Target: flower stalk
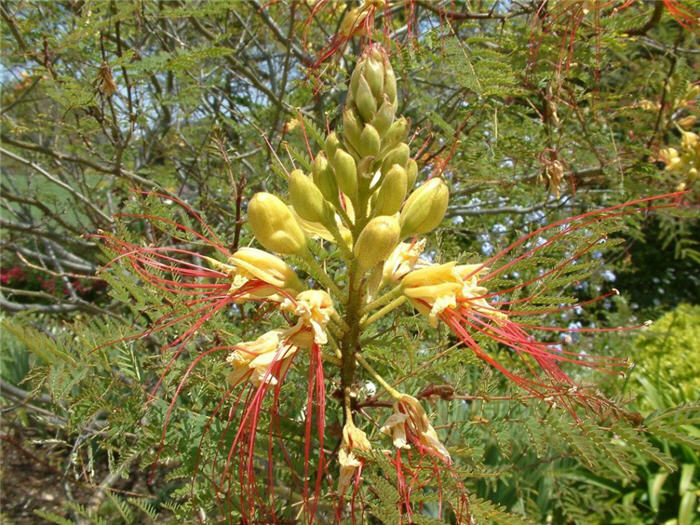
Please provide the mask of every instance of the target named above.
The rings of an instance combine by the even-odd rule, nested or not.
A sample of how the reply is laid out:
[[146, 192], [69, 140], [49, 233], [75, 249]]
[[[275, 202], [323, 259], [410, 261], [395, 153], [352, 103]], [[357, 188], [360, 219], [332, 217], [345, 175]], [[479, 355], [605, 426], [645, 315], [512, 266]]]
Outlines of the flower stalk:
[[[316, 510], [327, 474], [326, 453], [326, 383], [329, 376], [341, 388], [343, 436], [336, 444], [338, 476], [336, 519], [342, 521], [342, 498], [354, 482], [357, 489], [371, 442], [362, 428], [366, 406], [357, 411], [358, 382], [369, 375], [393, 398], [393, 411], [380, 430], [390, 435], [396, 451], [394, 463], [401, 486], [401, 511], [411, 515], [405, 458], [428, 455], [432, 464], [450, 470], [453, 460], [417, 398], [399, 391], [363, 356], [363, 332], [407, 304], [424, 317], [431, 326], [447, 325], [464, 347], [534, 396], [547, 402], [557, 401], [575, 414], [575, 404], [602, 409], [606, 402], [581, 390], [560, 366], [566, 362], [613, 372], [626, 365], [625, 360], [578, 354], [532, 336], [535, 331], [556, 332], [562, 329], [523, 322], [521, 317], [564, 311], [568, 306], [535, 311], [517, 307], [533, 300], [537, 293], [509, 301], [506, 295], [543, 282], [605, 239], [597, 237], [569, 259], [505, 289], [495, 289], [494, 279], [523, 259], [599, 221], [674, 204], [649, 204], [661, 198], [677, 198], [679, 194], [644, 199], [553, 223], [527, 235], [484, 263], [460, 264], [456, 260], [437, 265], [421, 255], [427, 240], [417, 238], [441, 225], [450, 195], [447, 183], [439, 177], [428, 178], [412, 192], [419, 171], [406, 140], [409, 122], [394, 115], [398, 106], [396, 80], [385, 51], [377, 46], [368, 46], [351, 76], [341, 134], [328, 133], [324, 150], [315, 154], [310, 175], [297, 168], [290, 173], [288, 199], [266, 192], [255, 193], [248, 206], [248, 223], [255, 239], [265, 250], [248, 247], [230, 253], [198, 214], [183, 202], [175, 201], [200, 223], [204, 234], [166, 219], [140, 215], [132, 216], [177, 228], [205, 246], [206, 254], [183, 248], [141, 247], [107, 235], [101, 236], [119, 259], [128, 262], [137, 277], [162, 292], [180, 295], [185, 314], [173, 309], [136, 338], [191, 321], [191, 325], [163, 349], [176, 349], [155, 389], [159, 388], [171, 364], [210, 318], [229, 307], [251, 302], [277, 314], [282, 324], [249, 341], [236, 341], [206, 350], [194, 360], [172, 396], [160, 447], [176, 400], [194, 366], [206, 356], [225, 351], [227, 371], [224, 382], [229, 387], [204, 430], [221, 417], [226, 402], [231, 403], [222, 437], [234, 434], [223, 462], [223, 471], [213, 482], [217, 493], [239, 486], [242, 523], [262, 522], [274, 514], [258, 492], [257, 483], [262, 464], [267, 465], [268, 502], [272, 501], [275, 437], [279, 436], [280, 389], [290, 371], [307, 364], [305, 406], [301, 408], [304, 432], [304, 471], [299, 480], [303, 516], [308, 523], [319, 521]], [[486, 337], [523, 359], [530, 376], [509, 369], [479, 344]], [[341, 258], [317, 258], [316, 239], [337, 244]], [[507, 262], [501, 262], [512, 250], [545, 233], [550, 237]], [[295, 260], [312, 278], [304, 281], [284, 258]], [[697, 136], [685, 139], [694, 154], [699, 150]], [[325, 270], [325, 264], [341, 277], [339, 285]], [[264, 448], [257, 442], [263, 432], [269, 433]], [[268, 457], [259, 462], [260, 450], [267, 450]], [[669, 163], [676, 165], [675, 156], [668, 152]], [[313, 278], [317, 288], [307, 288]]]

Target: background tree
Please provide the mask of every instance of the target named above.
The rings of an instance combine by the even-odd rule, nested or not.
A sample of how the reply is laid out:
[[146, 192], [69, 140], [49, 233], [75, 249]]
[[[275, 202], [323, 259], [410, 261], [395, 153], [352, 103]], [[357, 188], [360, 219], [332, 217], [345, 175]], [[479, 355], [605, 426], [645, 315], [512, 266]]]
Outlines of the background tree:
[[[97, 272], [108, 256], [91, 234], [104, 231], [137, 244], [176, 244], [178, 231], [165, 232], [127, 214], [155, 215], [187, 221], [175, 198], [192, 205], [232, 251], [252, 241], [243, 227], [248, 199], [258, 190], [285, 191], [284, 169], [308, 168], [308, 143], [340, 125], [348, 77], [368, 41], [382, 42], [391, 55], [400, 90], [398, 113], [411, 118], [411, 145], [422, 177], [443, 175], [452, 192], [447, 217], [430, 242], [445, 258], [489, 256], [534, 228], [592, 209], [679, 189], [690, 190], [680, 211], [631, 216], [616, 251], [600, 253], [576, 293], [595, 297], [615, 284], [623, 294], [588, 313], [573, 311], [555, 323], [572, 327], [627, 326], [663, 316], [680, 302], [698, 298], [696, 194], [698, 147], [689, 134], [697, 131], [697, 2], [527, 1], [249, 2], [9, 1], [2, 4], [2, 276], [2, 394], [7, 409], [3, 429], [5, 484], [17, 474], [11, 468], [31, 459], [38, 471], [26, 486], [55, 486], [53, 503], [42, 502], [37, 491], [5, 497], [5, 516], [18, 519], [24, 507], [51, 519], [132, 521], [205, 518], [217, 513], [216, 497], [197, 478], [188, 499], [197, 439], [222, 394], [223, 363], [207, 360], [179, 405], [150, 486], [146, 482], [160, 442], [166, 414], [165, 399], [144, 408], [145, 396], [166, 365], [158, 350], [175, 332], [96, 349], [107, 342], [141, 332], [177, 298], [142, 287], [133, 275]], [[640, 418], [631, 423], [591, 420], [579, 423], [530, 399], [463, 354], [440, 354], [426, 366], [419, 353], [404, 353], [419, 337], [424, 348], [448, 348], [448, 334], [424, 332], [412, 319], [386, 329], [395, 335], [373, 342], [388, 364], [382, 372], [418, 392], [430, 382], [450, 389], [425, 391], [422, 400], [435, 399], [436, 428], [450, 447], [459, 448], [472, 508], [476, 517], [513, 522], [509, 512], [534, 521], [609, 522], [639, 515], [639, 523], [674, 518], [689, 524], [696, 504], [697, 399], [682, 386], [651, 404], [630, 402], [629, 382], [603, 381], [601, 388]], [[207, 326], [186, 351], [191, 358], [229, 338], [249, 339], [260, 320], [254, 310], [242, 308]], [[621, 333], [590, 339], [574, 332], [562, 334], [589, 352], [635, 357], [634, 335]], [[369, 519], [386, 519], [393, 495], [382, 490], [380, 465], [374, 492], [367, 493]], [[643, 366], [644, 388], [670, 389]], [[172, 393], [183, 370], [178, 363], [161, 387]], [[678, 345], [680, 356], [697, 350], [690, 339]], [[362, 402], [375, 403], [375, 385], [368, 384]], [[329, 442], [340, 441], [340, 428], [330, 425]], [[171, 201], [140, 195], [138, 191], [159, 192]], [[202, 446], [217, 449], [216, 431]], [[294, 470], [281, 464], [280, 480]], [[293, 465], [302, 450], [291, 447]], [[656, 436], [649, 442], [638, 427]]]

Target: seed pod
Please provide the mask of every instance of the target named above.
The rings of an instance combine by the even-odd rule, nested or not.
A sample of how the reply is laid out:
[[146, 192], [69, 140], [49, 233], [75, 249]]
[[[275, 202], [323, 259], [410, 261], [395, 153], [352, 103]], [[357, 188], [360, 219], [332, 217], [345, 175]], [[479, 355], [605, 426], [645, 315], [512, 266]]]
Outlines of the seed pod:
[[289, 178], [289, 194], [290, 202], [299, 216], [307, 221], [323, 223], [329, 215], [329, 206], [324, 199], [323, 195], [320, 190], [314, 183], [311, 178], [306, 175], [299, 169], [291, 171]]
[[306, 248], [306, 239], [302, 230], [287, 206], [277, 196], [264, 192], [259, 192], [254, 195], [248, 206], [248, 221], [255, 237], [262, 246], [271, 251], [284, 254], [299, 254]]
[[405, 117], [401, 117], [394, 122], [383, 136], [382, 139], [382, 147], [381, 151], [382, 153], [390, 151], [405, 139], [408, 131], [408, 122]]
[[[360, 138], [363, 128], [354, 111], [347, 107], [343, 112], [343, 138], [345, 139], [345, 143], [351, 146], [356, 150], [358, 149]], [[335, 151], [331, 157], [329, 153], [329, 159], [334, 159]]]
[[407, 188], [409, 189], [413, 188], [414, 184], [415, 184], [418, 172], [418, 167], [417, 162], [413, 159], [409, 159], [406, 166], [407, 176]]
[[360, 116], [364, 122], [369, 122], [373, 119], [377, 109], [377, 103], [369, 85], [361, 75], [358, 80], [357, 90], [353, 95], [353, 100]]
[[378, 191], [375, 203], [374, 210], [377, 215], [392, 215], [399, 211], [406, 195], [407, 189], [407, 174], [405, 169], [398, 164], [394, 164], [391, 169], [387, 172]]
[[409, 196], [400, 214], [401, 230], [401, 238], [429, 232], [439, 225], [443, 218], [446, 211], [449, 197], [449, 189], [442, 179], [436, 177], [423, 184]]
[[390, 216], [379, 216], [369, 221], [360, 234], [355, 244], [354, 251], [361, 273], [373, 267], [388, 257], [392, 252], [399, 240], [400, 226], [396, 217]]
[[381, 172], [385, 175], [395, 163], [405, 168], [407, 165], [410, 153], [409, 145], [402, 143], [387, 153], [382, 162]]
[[357, 167], [354, 158], [342, 149], [338, 148], [334, 156], [333, 164], [336, 176], [336, 182], [341, 191], [352, 198], [356, 195], [357, 189]]
[[333, 172], [324, 153], [320, 152], [315, 159], [312, 168], [312, 173], [314, 182], [321, 192], [325, 199], [326, 199], [332, 203], [336, 203], [338, 196], [338, 189]]
[[358, 146], [358, 153], [363, 157], [373, 157], [377, 155], [380, 148], [381, 140], [377, 131], [371, 124], [365, 124], [364, 128], [360, 136]]
[[394, 120], [395, 112], [394, 106], [389, 99], [385, 96], [383, 101], [371, 123], [381, 136], [388, 130]]

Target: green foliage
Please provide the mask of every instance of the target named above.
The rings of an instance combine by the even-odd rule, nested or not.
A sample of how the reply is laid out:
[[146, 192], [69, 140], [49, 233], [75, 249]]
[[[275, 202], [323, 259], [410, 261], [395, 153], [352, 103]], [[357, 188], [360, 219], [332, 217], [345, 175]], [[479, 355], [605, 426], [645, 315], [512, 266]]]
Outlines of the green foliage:
[[[248, 304], [229, 308], [207, 322], [183, 348], [162, 350], [196, 321], [192, 318], [154, 333], [143, 332], [164, 316], [175, 319], [190, 312], [180, 296], [148, 285], [118, 260], [98, 273], [116, 254], [103, 251], [93, 234], [103, 231], [139, 246], [172, 246], [212, 256], [211, 246], [176, 225], [147, 219], [158, 216], [201, 232], [199, 223], [171, 201], [176, 196], [198, 211], [228, 249], [252, 243], [243, 225], [247, 200], [257, 191], [281, 189], [290, 168], [310, 169], [307, 142], [317, 152], [327, 129], [338, 129], [347, 79], [367, 33], [358, 34], [316, 67], [309, 67], [331, 44], [346, 10], [361, 3], [325, 2], [312, 14], [305, 2], [150, 2], [93, 0], [85, 2], [5, 2], [2, 6], [2, 199], [1, 379], [20, 391], [2, 388], [3, 433], [61, 474], [61, 483], [46, 482], [64, 504], [48, 509], [33, 501], [33, 518], [55, 523], [191, 523], [198, 519], [238, 521], [238, 500], [221, 504], [210, 482], [226, 461], [236, 430], [227, 417], [236, 396], [223, 397], [229, 369], [221, 352], [202, 358], [183, 385], [164, 434], [171, 399], [192, 360], [213, 347], [251, 339], [282, 319]], [[697, 509], [699, 424], [698, 313], [697, 187], [688, 175], [664, 170], [658, 151], [679, 145], [681, 120], [697, 114], [697, 98], [682, 99], [697, 76], [696, 38], [665, 2], [657, 19], [655, 4], [605, 5], [584, 14], [582, 2], [509, 2], [395, 2], [376, 16], [373, 37], [390, 48], [401, 90], [399, 112], [411, 116], [411, 148], [420, 167], [418, 182], [440, 174], [450, 183], [451, 204], [441, 229], [429, 240], [428, 254], [444, 261], [481, 262], [538, 227], [597, 208], [686, 187], [686, 210], [662, 210], [591, 224], [518, 261], [488, 286], [507, 288], [571, 259], [575, 260], [507, 299], [531, 298], [517, 308], [531, 312], [570, 306], [570, 311], [532, 318], [543, 326], [623, 327], [660, 317], [646, 332], [589, 335], [571, 330], [565, 350], [631, 358], [636, 366], [625, 380], [569, 366], [564, 369], [579, 383], [598, 386], [617, 406], [602, 418], [584, 411], [576, 418], [519, 390], [463, 347], [443, 327], [433, 331], [409, 308], [382, 320], [362, 341], [364, 356], [388, 382], [418, 397], [455, 461], [453, 476], [445, 476], [442, 520], [456, 522], [446, 503], [467, 494], [469, 512], [478, 523], [693, 523]], [[304, 467], [303, 426], [308, 358], [299, 356], [283, 387], [278, 428], [264, 407], [260, 432], [277, 429], [286, 439], [274, 442], [279, 522], [299, 511], [298, 474]], [[358, 377], [357, 402], [372, 417], [363, 428], [377, 448], [368, 458], [361, 488], [366, 522], [398, 523], [397, 471], [382, 452], [392, 441], [378, 429], [391, 413], [382, 390], [367, 376]], [[326, 445], [329, 477], [335, 476], [342, 418], [335, 379], [328, 380]], [[624, 298], [596, 303], [583, 313], [572, 307], [612, 288], [601, 276], [612, 263]], [[524, 370], [525, 363], [482, 333], [474, 339], [509, 369]], [[429, 488], [414, 494], [425, 503], [414, 523], [439, 523], [436, 496]], [[453, 389], [445, 399], [421, 394], [430, 384]], [[489, 264], [495, 269], [527, 251], [532, 244]], [[605, 238], [590, 257], [575, 257], [588, 243]], [[536, 333], [550, 344], [562, 343], [558, 333]], [[319, 516], [332, 522], [335, 510], [321, 504]], [[675, 3], [690, 13], [700, 7], [697, 0]], [[480, 18], [453, 16], [446, 12], [481, 12]], [[253, 453], [264, 459], [268, 444], [260, 442]], [[165, 198], [138, 194], [133, 190], [161, 192]], [[16, 264], [26, 275], [4, 273]], [[629, 35], [652, 19], [644, 34]], [[561, 162], [561, 179], [551, 168]]]
[[[695, 357], [700, 349], [700, 307], [695, 305], [681, 304], [674, 310], [666, 314], [653, 324], [648, 331], [640, 335], [635, 344], [635, 363], [639, 370], [635, 372], [634, 377], [639, 385], [635, 390], [642, 396], [650, 394], [650, 388], [678, 391], [680, 395], [678, 402], [687, 401], [696, 401], [700, 386], [700, 364]], [[652, 399], [646, 404], [659, 409], [659, 404]]]

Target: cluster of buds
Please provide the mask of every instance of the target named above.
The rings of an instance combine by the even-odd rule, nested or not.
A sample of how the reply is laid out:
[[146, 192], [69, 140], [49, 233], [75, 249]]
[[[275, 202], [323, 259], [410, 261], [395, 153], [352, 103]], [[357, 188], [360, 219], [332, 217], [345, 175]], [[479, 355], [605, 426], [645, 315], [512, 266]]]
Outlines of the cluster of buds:
[[310, 175], [297, 168], [288, 175], [289, 207], [277, 196], [267, 193], [257, 193], [250, 202], [248, 210], [249, 223], [258, 243], [275, 253], [306, 256], [307, 237], [316, 236], [339, 243], [347, 256], [355, 260], [360, 273], [376, 268], [388, 258], [402, 239], [429, 232], [440, 224], [446, 211], [449, 193], [446, 183], [440, 178], [428, 180], [413, 191], [419, 169], [406, 141], [409, 122], [404, 118], [396, 118], [398, 100], [395, 74], [383, 49], [372, 45], [364, 54], [353, 71], [343, 115], [343, 130], [340, 137], [334, 132], [327, 136], [324, 149], [314, 157]]

